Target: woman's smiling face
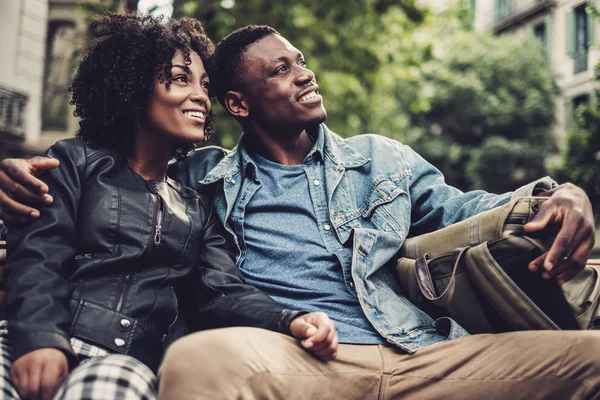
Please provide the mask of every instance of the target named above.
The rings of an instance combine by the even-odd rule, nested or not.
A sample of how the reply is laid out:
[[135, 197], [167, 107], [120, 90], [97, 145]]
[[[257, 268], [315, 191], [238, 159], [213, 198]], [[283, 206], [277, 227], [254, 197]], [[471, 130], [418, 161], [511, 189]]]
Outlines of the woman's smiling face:
[[172, 60], [170, 84], [161, 83], [159, 79], [155, 79], [154, 88], [145, 109], [144, 118], [142, 122], [147, 130], [172, 138], [175, 143], [194, 142], [202, 141], [205, 137], [205, 126], [212, 106], [209, 96], [209, 88], [210, 82], [203, 61], [195, 51], [190, 52], [190, 63], [185, 60], [184, 54], [178, 51]]

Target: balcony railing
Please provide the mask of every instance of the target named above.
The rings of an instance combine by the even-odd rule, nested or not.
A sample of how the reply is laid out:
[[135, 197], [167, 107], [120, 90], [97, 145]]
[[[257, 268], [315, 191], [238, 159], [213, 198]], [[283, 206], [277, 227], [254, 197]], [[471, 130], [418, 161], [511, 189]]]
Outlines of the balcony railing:
[[556, 0], [511, 0], [509, 1], [501, 2], [499, 7], [486, 15], [485, 28], [494, 31], [492, 32], [498, 33], [505, 30], [511, 26], [552, 6], [556, 5]]
[[576, 74], [587, 70], [588, 68], [588, 54], [587, 49], [586, 51], [582, 51], [578, 53], [573, 57], [574, 59], [574, 74]]
[[0, 133], [15, 136], [18, 138], [24, 138], [25, 133], [24, 120], [25, 109], [29, 98], [25, 94], [18, 93], [13, 90], [0, 86]]

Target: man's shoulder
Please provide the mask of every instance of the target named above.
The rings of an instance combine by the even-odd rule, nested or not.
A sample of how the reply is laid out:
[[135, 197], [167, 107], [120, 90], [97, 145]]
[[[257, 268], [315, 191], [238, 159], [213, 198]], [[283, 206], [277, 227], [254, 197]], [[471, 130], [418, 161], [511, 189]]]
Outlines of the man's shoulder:
[[188, 155], [183, 162], [175, 162], [169, 166], [169, 176], [184, 185], [197, 190], [199, 186], [199, 181], [203, 180], [210, 170], [214, 168], [226, 155], [231, 151], [217, 146], [207, 146], [196, 150]]
[[190, 164], [201, 164], [215, 162], [213, 163], [217, 163], [232, 151], [218, 146], [211, 145], [205, 147], [199, 148], [190, 153], [184, 162]]
[[353, 136], [343, 139], [346, 143], [365, 156], [370, 158], [376, 155], [385, 154], [383, 155], [392, 156], [404, 153], [405, 145], [398, 141], [378, 134], [370, 133], [366, 133]]

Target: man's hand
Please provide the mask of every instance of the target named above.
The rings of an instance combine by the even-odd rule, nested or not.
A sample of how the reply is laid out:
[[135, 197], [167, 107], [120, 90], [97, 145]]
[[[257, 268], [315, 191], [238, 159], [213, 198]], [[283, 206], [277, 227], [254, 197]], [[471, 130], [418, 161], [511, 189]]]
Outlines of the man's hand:
[[[28, 160], [20, 159], [5, 159], [0, 164], [0, 219], [10, 223], [24, 222], [29, 218], [38, 218], [40, 214], [38, 210], [32, 207], [51, 204], [53, 200], [48, 193], [48, 186], [43, 182], [35, 177], [42, 172], [59, 166], [58, 160], [45, 157], [34, 157]], [[26, 203], [27, 205], [21, 204], [20, 202]]]
[[65, 355], [62, 351], [52, 348], [42, 348], [23, 355], [14, 362], [11, 368], [11, 378], [14, 386], [23, 400], [51, 400], [54, 396], [69, 373], [67, 359]]
[[529, 266], [530, 271], [544, 270], [542, 275], [545, 279], [556, 278], [558, 283], [561, 284], [571, 279], [584, 268], [595, 243], [594, 220], [591, 203], [583, 190], [569, 183], [547, 192], [550, 198], [544, 202], [537, 215], [528, 223], [524, 227], [525, 232], [533, 232], [542, 230], [551, 224], [561, 224], [560, 229], [549, 251], [532, 261]]
[[337, 354], [338, 340], [338, 335], [333, 322], [325, 313], [319, 312], [314, 312], [297, 317], [290, 323], [290, 329], [293, 336], [301, 340], [301, 344], [305, 350], [325, 361], [335, 359]]

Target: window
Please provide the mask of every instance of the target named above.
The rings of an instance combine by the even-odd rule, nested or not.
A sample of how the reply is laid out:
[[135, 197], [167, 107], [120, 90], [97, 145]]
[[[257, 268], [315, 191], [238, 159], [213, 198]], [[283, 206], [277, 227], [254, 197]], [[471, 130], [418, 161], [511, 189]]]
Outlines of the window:
[[544, 44], [546, 43], [546, 27], [545, 23], [542, 23], [535, 26], [534, 27], [534, 36]]
[[494, 21], [497, 22], [511, 15], [512, 11], [512, 0], [495, 0], [494, 7]]
[[582, 4], [571, 11], [567, 18], [567, 54], [574, 59], [574, 74], [588, 70], [588, 50], [594, 39], [594, 23], [593, 16], [586, 13], [586, 5]]
[[548, 31], [546, 22], [533, 26], [533, 33], [536, 38], [542, 43], [543, 48], [545, 57], [549, 58], [548, 34]]
[[574, 113], [580, 105], [586, 105], [589, 101], [589, 95], [587, 94], [584, 94], [577, 96], [572, 99], [572, 109]]
[[70, 112], [68, 87], [72, 78], [72, 73], [77, 59], [76, 55], [77, 43], [75, 24], [70, 21], [49, 21], [48, 30], [45, 64], [43, 101], [42, 106], [42, 130], [66, 131], [68, 120]]
[[589, 94], [585, 93], [587, 94], [582, 94], [572, 98], [571, 101], [571, 109], [567, 111], [567, 120], [570, 124], [571, 123], [576, 120], [577, 114], [577, 108], [582, 105], [585, 105], [589, 103], [590, 98]]

